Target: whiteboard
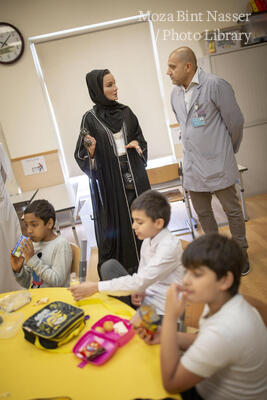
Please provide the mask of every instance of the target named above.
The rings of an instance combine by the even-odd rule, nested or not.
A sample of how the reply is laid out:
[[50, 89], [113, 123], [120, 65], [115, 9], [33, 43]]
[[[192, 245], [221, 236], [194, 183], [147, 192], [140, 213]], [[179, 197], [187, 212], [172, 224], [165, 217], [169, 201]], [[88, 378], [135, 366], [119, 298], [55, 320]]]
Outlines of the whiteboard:
[[93, 106], [87, 88], [85, 79], [86, 73], [93, 69], [110, 69], [114, 75], [119, 89], [119, 102], [128, 105], [137, 116], [145, 137], [148, 143], [148, 155], [150, 160], [171, 155], [172, 151], [163, 109], [163, 104], [160, 92], [154, 60], [151, 38], [148, 23], [138, 23], [69, 37], [36, 44], [36, 49], [43, 73], [46, 86], [52, 102], [62, 141], [70, 177], [82, 174], [73, 156], [79, 131], [82, 115]]
[[252, 46], [232, 52], [211, 56], [211, 64], [212, 72], [228, 81], [233, 87], [239, 105], [245, 117], [245, 127], [261, 124], [267, 122], [267, 43], [265, 44]]

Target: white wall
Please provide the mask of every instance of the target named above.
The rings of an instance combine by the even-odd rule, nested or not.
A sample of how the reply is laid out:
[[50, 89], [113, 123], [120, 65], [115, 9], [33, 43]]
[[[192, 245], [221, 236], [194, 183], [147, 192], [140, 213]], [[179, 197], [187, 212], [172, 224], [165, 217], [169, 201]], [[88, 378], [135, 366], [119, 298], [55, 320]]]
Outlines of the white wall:
[[246, 194], [261, 193], [266, 193], [267, 189], [267, 164], [266, 160], [267, 138], [267, 99], [266, 95], [267, 89], [267, 44], [262, 44], [257, 46], [250, 46], [237, 51], [219, 55], [211, 56], [212, 71], [227, 80], [234, 88], [237, 100], [245, 117], [245, 128], [243, 132], [243, 138], [240, 149], [237, 155], [237, 159], [238, 163], [247, 167], [248, 171], [244, 173], [244, 185], [246, 190]]
[[[247, 0], [226, 0], [222, 2], [218, 0], [206, 0], [200, 1], [174, 0], [137, 0], [133, 2], [120, 0], [110, 1], [99, 0], [95, 2], [87, 0], [46, 0], [0, 0], [1, 20], [15, 25], [21, 30], [26, 40], [26, 48], [23, 56], [15, 65], [4, 66], [0, 65], [0, 118], [10, 154], [13, 158], [56, 149], [57, 144], [47, 108], [36, 73], [27, 39], [29, 37], [110, 20], [130, 16], [137, 15], [139, 10], [145, 11], [149, 10], [153, 13], [171, 13], [175, 14], [178, 9], [190, 13], [205, 12], [209, 10], [217, 10], [223, 13], [246, 12]], [[172, 88], [169, 78], [165, 75], [168, 56], [173, 49], [182, 45], [188, 45], [196, 52], [197, 56], [203, 56], [198, 41], [186, 41], [174, 40], [175, 37], [163, 40], [163, 29], [173, 30], [178, 33], [185, 32], [201, 32], [205, 30], [234, 25], [234, 22], [209, 22], [205, 20], [201, 22], [154, 22], [155, 33], [160, 32], [157, 44], [164, 83], [165, 96], [169, 105], [169, 96]], [[250, 182], [245, 182], [248, 194], [262, 192], [262, 185], [256, 187], [254, 182], [250, 189]], [[244, 147], [251, 143], [251, 137], [244, 141], [240, 151], [245, 151]], [[168, 105], [169, 118], [171, 123], [175, 122], [172, 111]], [[263, 135], [259, 134], [252, 138], [259, 141], [263, 140]], [[257, 158], [257, 154], [250, 148], [251, 157]], [[260, 148], [262, 143], [256, 142], [254, 148]], [[157, 138], [160, 147], [165, 146]], [[70, 57], [65, 63], [72, 62]]]
[[[138, 117], [143, 132], [148, 144], [149, 159], [157, 159], [163, 157], [169, 157], [172, 151], [168, 131], [168, 125], [165, 119], [164, 108], [160, 93], [154, 62], [152, 42], [148, 22], [136, 22], [118, 27], [111, 26], [107, 29], [85, 33], [65, 38], [59, 38], [46, 42], [36, 44], [36, 50], [42, 69], [46, 85], [48, 89], [62, 139], [62, 144], [67, 162], [67, 167], [70, 177], [80, 175], [81, 172], [73, 156], [74, 149], [76, 145], [82, 115], [90, 109], [93, 105], [89, 96], [85, 78], [87, 72], [93, 69], [100, 69], [107, 68], [114, 74], [119, 91], [119, 101], [129, 106]], [[160, 148], [155, 138], [159, 138], [164, 145]], [[68, 58], [71, 62], [65, 63]]]

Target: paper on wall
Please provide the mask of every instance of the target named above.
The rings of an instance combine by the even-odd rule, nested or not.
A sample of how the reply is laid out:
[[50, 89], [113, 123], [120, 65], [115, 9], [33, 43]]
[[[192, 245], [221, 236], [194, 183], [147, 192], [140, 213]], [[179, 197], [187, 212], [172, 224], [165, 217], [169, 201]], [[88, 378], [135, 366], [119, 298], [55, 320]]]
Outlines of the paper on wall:
[[29, 175], [43, 173], [47, 171], [46, 163], [45, 160], [44, 156], [38, 156], [36, 157], [29, 158], [21, 161], [24, 173], [25, 176]]

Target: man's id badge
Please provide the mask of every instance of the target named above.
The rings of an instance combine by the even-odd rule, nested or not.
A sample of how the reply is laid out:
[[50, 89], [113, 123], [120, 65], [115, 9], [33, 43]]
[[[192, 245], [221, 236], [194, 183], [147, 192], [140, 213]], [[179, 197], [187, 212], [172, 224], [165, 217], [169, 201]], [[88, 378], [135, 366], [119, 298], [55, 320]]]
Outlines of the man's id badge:
[[204, 116], [197, 116], [199, 117], [192, 118], [192, 123], [193, 127], [196, 127], [194, 128], [206, 125], [206, 122]]

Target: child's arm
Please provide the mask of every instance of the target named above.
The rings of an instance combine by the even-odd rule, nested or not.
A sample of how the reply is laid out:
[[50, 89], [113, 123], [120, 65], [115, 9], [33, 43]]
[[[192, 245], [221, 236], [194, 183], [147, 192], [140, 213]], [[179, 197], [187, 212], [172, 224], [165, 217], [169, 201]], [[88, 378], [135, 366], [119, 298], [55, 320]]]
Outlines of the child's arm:
[[[184, 391], [194, 386], [205, 378], [195, 374], [184, 368], [180, 361], [180, 357], [179, 350], [181, 350], [179, 340], [177, 341], [177, 335], [176, 331], [177, 325], [177, 319], [183, 314], [186, 297], [186, 293], [183, 293], [181, 300], [178, 299], [179, 285], [173, 284], [168, 291], [166, 303], [165, 314], [163, 321], [161, 339], [161, 368], [163, 384], [165, 389], [170, 392], [173, 393]], [[192, 342], [183, 343], [185, 347], [193, 343], [193, 339]]]
[[177, 344], [180, 349], [180, 350], [185, 351], [191, 346], [196, 339], [197, 337], [197, 333], [191, 333], [181, 332], [177, 332]]
[[31, 272], [28, 268], [23, 265], [24, 261], [24, 260], [23, 256], [17, 257], [10, 253], [10, 263], [15, 276], [16, 281], [23, 287], [27, 288], [27, 290], [30, 286], [31, 282]]
[[145, 292], [141, 292], [139, 293], [135, 293], [131, 295], [131, 302], [133, 305], [138, 307], [141, 306], [143, 299], [144, 301], [145, 296]]
[[75, 300], [76, 301], [80, 300], [86, 297], [88, 297], [98, 292], [98, 283], [96, 282], [86, 281], [88, 282], [84, 282], [78, 285], [71, 286], [69, 289], [71, 292]]
[[147, 264], [143, 266], [142, 259], [142, 254], [138, 268], [138, 272], [132, 275], [127, 275], [105, 281], [101, 281], [96, 285], [92, 282], [81, 283], [80, 285], [71, 287], [70, 290], [75, 300], [79, 300], [92, 295], [97, 292], [105, 292], [111, 295], [118, 296], [127, 296], [135, 293], [140, 294], [146, 290], [152, 284], [165, 278], [172, 272], [178, 268], [180, 268], [182, 276], [183, 268], [180, 259], [182, 252], [181, 244], [173, 243], [171, 242], [158, 247], [156, 254], [150, 258]]
[[18, 257], [14, 255], [10, 252], [10, 262], [12, 269], [14, 273], [19, 273], [23, 267], [24, 259], [24, 257], [20, 256]]
[[[98, 292], [98, 283], [96, 282], [87, 281], [82, 283], [81, 284], [70, 287], [69, 290], [71, 291], [74, 298], [77, 301], [90, 296]], [[135, 306], [140, 306], [143, 299], [145, 295], [144, 293], [136, 293], [131, 296], [132, 302]]]
[[[138, 334], [141, 339], [143, 339], [146, 343], [150, 345], [155, 344], [160, 344], [161, 340], [161, 327], [159, 327], [152, 337], [148, 332], [147, 332], [145, 328], [141, 327], [134, 327], [135, 332]], [[187, 350], [195, 340], [197, 336], [197, 334], [188, 333], [182, 332], [177, 332], [176, 334], [177, 346], [183, 351]]]
[[154, 283], [163, 279], [176, 269], [180, 267], [182, 276], [183, 267], [180, 260], [179, 253], [182, 254], [181, 243], [178, 248], [176, 243], [172, 243], [170, 245], [165, 244], [159, 248], [154, 256], [150, 258], [149, 262], [144, 266], [142, 263], [142, 255], [138, 268], [138, 272], [132, 275], [127, 275], [105, 281], [101, 281], [96, 285], [92, 282], [88, 282], [70, 288], [71, 291], [75, 300], [79, 300], [85, 297], [87, 297], [97, 292], [105, 292], [111, 295], [118, 296], [127, 296], [134, 293], [138, 293], [139, 294], [145, 291], [147, 287], [148, 287]]

